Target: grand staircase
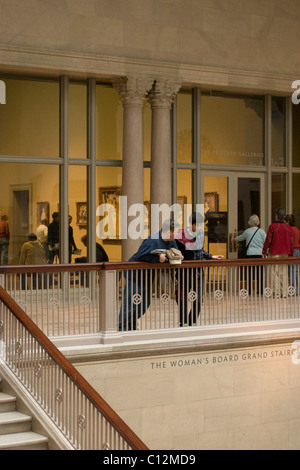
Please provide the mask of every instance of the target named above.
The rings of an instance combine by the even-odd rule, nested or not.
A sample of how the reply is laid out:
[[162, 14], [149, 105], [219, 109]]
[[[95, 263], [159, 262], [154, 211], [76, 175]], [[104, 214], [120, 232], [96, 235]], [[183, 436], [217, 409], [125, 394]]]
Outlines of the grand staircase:
[[32, 431], [32, 417], [17, 411], [16, 408], [17, 401], [16, 397], [10, 395], [2, 392], [2, 388], [1, 377], [0, 380], [0, 450], [48, 450], [48, 438]]

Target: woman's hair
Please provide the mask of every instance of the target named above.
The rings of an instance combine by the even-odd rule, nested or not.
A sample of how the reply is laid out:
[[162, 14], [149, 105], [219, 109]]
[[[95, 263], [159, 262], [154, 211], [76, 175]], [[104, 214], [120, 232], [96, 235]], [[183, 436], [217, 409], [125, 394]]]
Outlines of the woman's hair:
[[284, 219], [286, 223], [287, 223], [291, 226], [296, 226], [296, 223], [295, 218], [293, 214], [289, 214], [285, 215]]
[[204, 220], [204, 219], [203, 215], [199, 212], [194, 212], [190, 215], [189, 220], [189, 221], [191, 225], [196, 224], [202, 224]]
[[260, 221], [258, 216], [255, 214], [254, 214], [250, 216], [248, 223], [250, 227], [259, 226]]

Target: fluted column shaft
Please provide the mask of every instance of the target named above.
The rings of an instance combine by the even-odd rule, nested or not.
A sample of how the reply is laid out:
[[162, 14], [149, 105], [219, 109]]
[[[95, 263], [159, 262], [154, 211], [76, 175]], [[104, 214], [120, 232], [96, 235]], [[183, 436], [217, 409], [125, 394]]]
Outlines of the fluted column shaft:
[[[122, 185], [122, 196], [127, 196], [127, 208], [137, 203], [144, 204], [143, 167], [143, 135], [142, 108], [147, 92], [152, 86], [153, 80], [134, 77], [124, 77], [114, 83], [114, 87], [118, 90], [123, 104], [124, 113], [123, 126], [123, 162]], [[128, 260], [137, 250], [141, 242], [140, 239], [133, 239], [128, 236], [122, 240], [122, 260]], [[134, 217], [127, 216], [127, 226]]]
[[151, 204], [172, 204], [172, 190], [171, 147], [171, 105], [180, 87], [180, 84], [169, 80], [163, 81], [156, 81], [148, 95], [152, 110], [152, 125], [151, 148]]

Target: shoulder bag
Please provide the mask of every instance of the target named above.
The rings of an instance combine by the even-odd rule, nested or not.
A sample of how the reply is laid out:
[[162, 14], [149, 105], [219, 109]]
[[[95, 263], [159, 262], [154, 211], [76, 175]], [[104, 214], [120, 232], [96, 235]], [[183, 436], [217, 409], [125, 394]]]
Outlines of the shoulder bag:
[[247, 254], [247, 251], [250, 244], [255, 235], [259, 229], [258, 227], [257, 229], [252, 236], [249, 242], [243, 249], [241, 253], [241, 258], [246, 258]]

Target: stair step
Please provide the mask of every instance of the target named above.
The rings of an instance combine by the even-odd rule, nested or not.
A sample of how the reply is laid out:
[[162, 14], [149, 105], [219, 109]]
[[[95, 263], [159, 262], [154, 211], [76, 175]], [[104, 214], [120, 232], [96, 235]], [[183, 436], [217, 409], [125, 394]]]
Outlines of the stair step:
[[31, 431], [32, 417], [16, 411], [16, 406], [17, 398], [2, 392], [0, 392], [0, 450], [48, 450], [48, 438], [37, 433]]
[[19, 432], [21, 433], [6, 434], [0, 436], [0, 450], [48, 450], [48, 441], [47, 437], [38, 434], [33, 432]]
[[22, 432], [26, 432], [31, 430], [32, 419], [31, 416], [15, 411], [8, 412], [4, 412], [0, 413], [0, 435]]
[[16, 397], [0, 392], [0, 412], [4, 412], [13, 411], [15, 410], [16, 401]]

